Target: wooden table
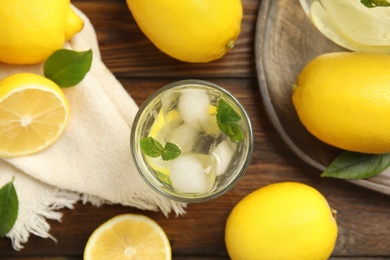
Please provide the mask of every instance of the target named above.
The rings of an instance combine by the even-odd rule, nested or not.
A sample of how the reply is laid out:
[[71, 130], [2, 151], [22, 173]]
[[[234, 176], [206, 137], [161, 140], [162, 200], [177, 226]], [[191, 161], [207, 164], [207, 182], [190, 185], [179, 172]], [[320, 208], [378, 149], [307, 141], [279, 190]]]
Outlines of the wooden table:
[[81, 259], [86, 241], [94, 229], [109, 218], [122, 213], [137, 213], [146, 215], [157, 221], [166, 232], [170, 240], [173, 252], [173, 259], [228, 259], [224, 241], [224, 226], [229, 213], [239, 200], [252, 191], [271, 183], [286, 181], [296, 181], [308, 184], [316, 188], [325, 195], [332, 207], [338, 210], [339, 235], [332, 259], [390, 259], [390, 197], [340, 180], [320, 178], [320, 173], [303, 162], [289, 150], [270, 124], [262, 104], [256, 75], [254, 53], [255, 26], [261, 0], [242, 0], [244, 7], [244, 15], [241, 33], [235, 48], [220, 60], [206, 64], [192, 64], [180, 62], [169, 57], [157, 50], [140, 31], [127, 8], [125, 0], [73, 0], [74, 5], [81, 9], [89, 17], [97, 32], [103, 60], [139, 105], [153, 92], [167, 83], [182, 79], [195, 78], [208, 80], [221, 85], [233, 93], [246, 107], [253, 124], [255, 144], [252, 160], [246, 174], [236, 187], [225, 195], [213, 201], [200, 204], [189, 205], [185, 215], [178, 217], [172, 214], [167, 219], [162, 213], [145, 211], [117, 205], [97, 207], [80, 203], [72, 210], [64, 209], [62, 222], [50, 221], [51, 233], [58, 241], [31, 236], [24, 249], [18, 253], [12, 249], [10, 240], [6, 238], [0, 239], [0, 259], [55, 259], [60, 260]]

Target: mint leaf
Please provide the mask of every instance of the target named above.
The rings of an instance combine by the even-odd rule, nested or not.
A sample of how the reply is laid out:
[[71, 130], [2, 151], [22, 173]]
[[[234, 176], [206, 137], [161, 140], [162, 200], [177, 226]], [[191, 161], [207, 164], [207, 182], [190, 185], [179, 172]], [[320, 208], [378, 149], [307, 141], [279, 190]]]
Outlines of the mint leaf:
[[12, 181], [5, 185], [0, 189], [0, 237], [4, 237], [12, 228], [16, 220], [18, 213], [18, 199], [16, 191], [13, 184], [13, 178]]
[[379, 7], [383, 7], [390, 6], [390, 2], [387, 0], [361, 0], [361, 3], [367, 7], [370, 8]]
[[168, 142], [167, 142], [163, 150], [162, 154], [162, 158], [164, 161], [171, 160], [172, 160], [178, 157], [181, 153], [181, 151], [179, 147], [175, 144]]
[[44, 76], [49, 79], [53, 81], [61, 87], [70, 87], [75, 85], [82, 81], [89, 70], [90, 70], [92, 62], [92, 50], [80, 52], [64, 49], [60, 49], [53, 53], [46, 61], [44, 65]]
[[163, 146], [155, 139], [151, 137], [145, 137], [140, 140], [140, 147], [142, 152], [148, 156], [155, 158], [161, 156], [163, 152]]
[[218, 125], [220, 130], [229, 136], [231, 141], [234, 142], [238, 142], [244, 139], [244, 136], [240, 128], [237, 124], [230, 124], [230, 125], [219, 123], [217, 122]]
[[243, 140], [244, 136], [237, 122], [241, 120], [241, 118], [239, 114], [224, 100], [220, 98], [218, 101], [217, 108], [217, 115], [216, 113], [217, 124], [220, 130], [224, 133], [229, 136], [231, 141], [236, 142]]
[[140, 140], [140, 145], [141, 151], [145, 154], [150, 157], [156, 158], [157, 157], [162, 156], [162, 159], [166, 161], [168, 160], [172, 160], [178, 157], [181, 153], [181, 152], [180, 148], [176, 145], [172, 143], [168, 142], [164, 145], [166, 146], [164, 148], [159, 141], [151, 137], [145, 137]]
[[217, 108], [217, 120], [222, 123], [225, 124], [232, 124], [238, 122], [241, 118], [237, 112], [224, 100], [220, 98], [218, 101]]
[[369, 178], [375, 176], [383, 171], [390, 166], [390, 153], [382, 154], [368, 154], [346, 151], [344, 151], [337, 157], [333, 160], [329, 166], [321, 175], [323, 177], [330, 177], [344, 179], [362, 179]]

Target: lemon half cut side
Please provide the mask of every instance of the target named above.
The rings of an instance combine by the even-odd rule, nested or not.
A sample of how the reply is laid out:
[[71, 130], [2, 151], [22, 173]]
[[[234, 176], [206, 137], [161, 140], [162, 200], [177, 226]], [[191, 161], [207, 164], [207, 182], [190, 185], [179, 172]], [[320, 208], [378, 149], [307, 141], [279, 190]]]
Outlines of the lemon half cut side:
[[86, 245], [84, 252], [84, 260], [96, 260], [101, 259], [120, 260], [124, 259], [163, 260], [171, 260], [171, 249], [169, 241], [163, 229], [153, 220], [146, 216], [134, 214], [122, 214], [110, 219], [97, 228], [90, 237]]
[[0, 156], [5, 157], [16, 157], [30, 155], [41, 151], [51, 145], [61, 136], [65, 129], [69, 119], [70, 111], [69, 104], [64, 94], [59, 86], [52, 81], [44, 77], [37, 74], [27, 73], [18, 73], [5, 78], [0, 81]]

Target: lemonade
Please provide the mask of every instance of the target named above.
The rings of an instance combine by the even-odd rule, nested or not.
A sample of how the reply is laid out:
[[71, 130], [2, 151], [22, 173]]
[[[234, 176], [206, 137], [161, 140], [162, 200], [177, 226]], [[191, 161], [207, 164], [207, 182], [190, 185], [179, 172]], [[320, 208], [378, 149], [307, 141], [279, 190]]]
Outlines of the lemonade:
[[310, 17], [314, 25], [326, 36], [334, 42], [341, 46], [354, 51], [362, 51], [390, 53], [390, 7], [376, 6], [378, 7], [368, 8], [358, 0], [300, 0], [302, 6], [305, 11]]
[[[192, 80], [173, 83], [158, 91], [148, 99], [140, 109], [133, 125], [131, 140], [131, 146], [136, 165], [144, 179], [155, 189], [169, 198], [187, 202], [208, 200], [222, 194], [233, 187], [243, 174], [249, 162], [251, 156], [253, 139], [250, 121], [243, 108], [233, 96], [221, 88], [209, 82]], [[142, 149], [146, 146], [150, 150], [151, 154]]]

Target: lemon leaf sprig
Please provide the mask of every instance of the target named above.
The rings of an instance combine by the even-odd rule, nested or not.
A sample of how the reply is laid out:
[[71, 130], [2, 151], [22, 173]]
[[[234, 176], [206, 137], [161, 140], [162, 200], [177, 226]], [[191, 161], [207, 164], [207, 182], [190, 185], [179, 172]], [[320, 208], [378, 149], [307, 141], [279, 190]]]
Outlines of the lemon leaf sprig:
[[361, 3], [367, 7], [370, 8], [379, 7], [383, 7], [390, 6], [390, 4], [389, 0], [361, 0]]
[[9, 183], [5, 184], [0, 190], [0, 237], [4, 237], [12, 228], [16, 220], [18, 213], [18, 197], [15, 189], [13, 183], [13, 178]]
[[92, 50], [78, 52], [78, 51], [69, 50], [65, 49], [60, 49], [53, 53], [46, 61], [44, 65], [44, 76], [49, 79], [53, 81], [58, 85], [63, 88], [70, 87], [75, 85], [82, 81], [89, 70], [90, 70], [92, 62]]
[[332, 161], [328, 167], [321, 175], [323, 177], [330, 177], [342, 179], [364, 179], [373, 177], [377, 175], [383, 171], [390, 166], [390, 153], [380, 154], [368, 154], [348, 151], [344, 151]]

